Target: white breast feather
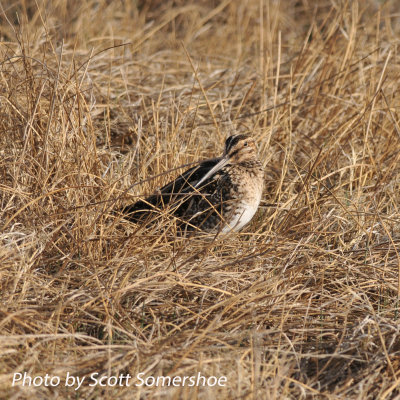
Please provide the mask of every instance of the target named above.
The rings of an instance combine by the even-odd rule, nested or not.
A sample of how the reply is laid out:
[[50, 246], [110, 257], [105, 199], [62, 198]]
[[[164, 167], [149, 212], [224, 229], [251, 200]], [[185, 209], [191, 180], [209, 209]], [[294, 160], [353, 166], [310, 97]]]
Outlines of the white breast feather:
[[253, 202], [249, 203], [247, 202], [243, 202], [240, 208], [243, 211], [239, 211], [228, 224], [223, 227], [222, 233], [226, 233], [232, 231], [230, 230], [238, 231], [243, 228], [246, 224], [250, 222], [257, 210], [260, 202], [262, 194], [260, 190]]

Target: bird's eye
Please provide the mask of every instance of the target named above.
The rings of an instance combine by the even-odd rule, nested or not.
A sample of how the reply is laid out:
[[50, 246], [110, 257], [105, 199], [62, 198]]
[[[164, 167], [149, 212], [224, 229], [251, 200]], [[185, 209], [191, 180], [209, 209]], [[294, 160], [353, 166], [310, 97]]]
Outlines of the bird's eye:
[[248, 146], [248, 142], [244, 142], [243, 146], [246, 147]]

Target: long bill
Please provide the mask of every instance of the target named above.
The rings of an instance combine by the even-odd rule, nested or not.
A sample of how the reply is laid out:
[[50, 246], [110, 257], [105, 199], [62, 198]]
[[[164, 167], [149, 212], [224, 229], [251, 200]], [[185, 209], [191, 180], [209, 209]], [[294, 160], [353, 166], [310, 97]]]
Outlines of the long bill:
[[218, 163], [210, 170], [198, 181], [194, 187], [197, 188], [205, 181], [216, 173], [220, 170], [228, 163], [229, 159], [230, 158], [226, 155], [224, 155]]

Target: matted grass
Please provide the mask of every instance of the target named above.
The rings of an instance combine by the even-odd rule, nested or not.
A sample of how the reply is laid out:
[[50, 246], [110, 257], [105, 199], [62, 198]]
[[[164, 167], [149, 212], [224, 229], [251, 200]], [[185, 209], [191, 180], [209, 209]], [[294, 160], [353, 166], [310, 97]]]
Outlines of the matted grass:
[[[400, 233], [400, 139], [399, 116], [400, 57], [398, 53], [400, 23], [397, 1], [205, 1], [53, 1], [2, 1], [0, 25], [0, 193], [1, 197], [0, 232], [0, 397], [19, 399], [53, 398], [278, 399], [321, 398], [338, 399], [392, 399], [400, 397], [399, 253]], [[228, 237], [184, 239], [175, 237], [173, 222], [166, 217], [161, 227], [142, 228], [124, 220], [112, 211], [154, 190], [181, 172], [180, 166], [220, 154], [227, 133], [248, 132], [255, 136], [265, 171], [265, 194], [255, 219], [240, 233]], [[130, 386], [88, 386], [89, 375], [96, 372], [107, 377], [144, 372], [146, 376], [226, 376], [224, 387], [136, 387], [133, 379]], [[11, 385], [15, 372], [32, 376], [60, 376], [61, 382], [57, 387]], [[63, 383], [67, 374], [88, 378], [77, 391]]]

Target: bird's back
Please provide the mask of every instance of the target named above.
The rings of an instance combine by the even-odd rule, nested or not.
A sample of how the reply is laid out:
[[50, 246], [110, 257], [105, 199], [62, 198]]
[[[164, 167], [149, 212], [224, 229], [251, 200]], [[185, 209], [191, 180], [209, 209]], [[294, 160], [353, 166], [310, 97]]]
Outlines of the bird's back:
[[218, 192], [218, 186], [214, 175], [203, 182], [200, 188], [195, 188], [200, 179], [219, 162], [218, 158], [202, 161], [200, 164], [188, 170], [150, 196], [131, 205], [125, 207], [120, 211], [127, 216], [124, 217], [133, 222], [141, 222], [150, 221], [159, 214], [161, 210], [167, 209], [174, 216], [188, 220], [201, 210], [201, 204], [204, 209], [204, 202], [213, 202], [211, 196]]

